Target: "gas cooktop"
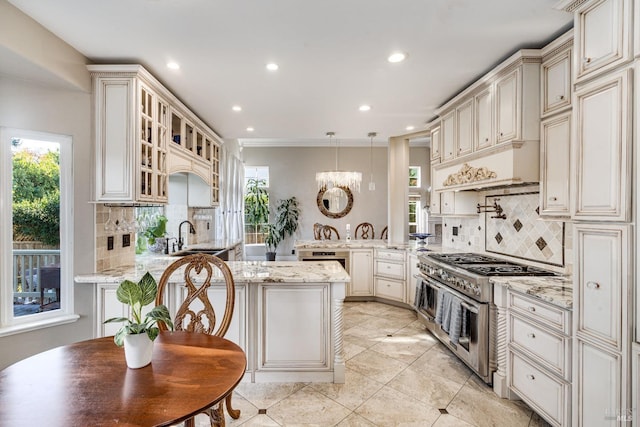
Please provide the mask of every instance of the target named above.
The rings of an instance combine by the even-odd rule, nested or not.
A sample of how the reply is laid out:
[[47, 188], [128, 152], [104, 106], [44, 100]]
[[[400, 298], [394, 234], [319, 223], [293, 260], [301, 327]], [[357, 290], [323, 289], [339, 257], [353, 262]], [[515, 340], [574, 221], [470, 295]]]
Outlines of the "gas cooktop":
[[536, 267], [519, 264], [485, 255], [473, 253], [434, 253], [427, 256], [442, 263], [448, 264], [475, 274], [486, 276], [552, 276], [557, 274], [553, 272]]

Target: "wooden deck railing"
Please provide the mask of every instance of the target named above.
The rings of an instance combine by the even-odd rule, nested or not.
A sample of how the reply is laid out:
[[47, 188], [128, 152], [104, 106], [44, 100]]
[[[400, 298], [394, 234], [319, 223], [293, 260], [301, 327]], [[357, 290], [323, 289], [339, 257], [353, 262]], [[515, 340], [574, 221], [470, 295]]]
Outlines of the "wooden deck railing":
[[[54, 274], [57, 274], [58, 286], [59, 289], [59, 276], [60, 250], [56, 249], [13, 249], [13, 289], [14, 303], [27, 303], [35, 299], [40, 300], [41, 296], [43, 272], [40, 270], [46, 267], [53, 267]], [[44, 283], [46, 289], [48, 284]], [[44, 301], [39, 301], [41, 305]], [[54, 270], [58, 267], [57, 271]]]

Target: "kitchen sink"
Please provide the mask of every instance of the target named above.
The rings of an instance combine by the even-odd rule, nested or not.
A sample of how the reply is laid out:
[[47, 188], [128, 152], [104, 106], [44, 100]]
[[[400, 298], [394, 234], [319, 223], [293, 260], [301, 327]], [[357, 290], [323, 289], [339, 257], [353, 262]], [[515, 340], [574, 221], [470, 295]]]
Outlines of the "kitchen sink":
[[228, 260], [228, 248], [215, 248], [199, 249], [185, 249], [171, 254], [171, 256], [184, 256], [188, 255], [201, 253], [214, 255], [226, 261]]

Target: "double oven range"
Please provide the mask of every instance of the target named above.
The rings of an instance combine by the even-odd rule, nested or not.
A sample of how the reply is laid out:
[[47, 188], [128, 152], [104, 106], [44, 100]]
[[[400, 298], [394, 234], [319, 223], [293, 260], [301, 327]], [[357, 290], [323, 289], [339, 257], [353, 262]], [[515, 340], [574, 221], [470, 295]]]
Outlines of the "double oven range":
[[[415, 306], [418, 317], [430, 331], [436, 337], [488, 384], [492, 384], [492, 375], [496, 368], [495, 344], [496, 336], [496, 308], [493, 302], [493, 291], [490, 276], [550, 276], [556, 273], [535, 267], [510, 262], [486, 255], [474, 253], [430, 253], [419, 255]], [[459, 303], [461, 320], [459, 324], [461, 330], [457, 331], [455, 339], [451, 339], [451, 331], [447, 332], [442, 328], [438, 309], [442, 310], [442, 299], [449, 292]]]

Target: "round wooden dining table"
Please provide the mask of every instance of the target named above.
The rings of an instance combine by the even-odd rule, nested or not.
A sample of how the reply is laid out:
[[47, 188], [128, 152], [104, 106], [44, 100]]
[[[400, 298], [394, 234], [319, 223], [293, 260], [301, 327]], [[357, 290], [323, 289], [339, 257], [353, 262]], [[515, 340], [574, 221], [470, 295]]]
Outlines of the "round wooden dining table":
[[55, 348], [20, 361], [0, 371], [0, 426], [162, 426], [174, 424], [193, 417], [203, 410], [214, 405], [230, 393], [241, 380], [246, 370], [246, 355], [240, 347], [226, 339], [205, 334], [181, 332], [161, 332], [154, 344], [152, 363], [140, 369], [127, 369], [123, 349], [115, 345], [112, 337], [93, 339]]

